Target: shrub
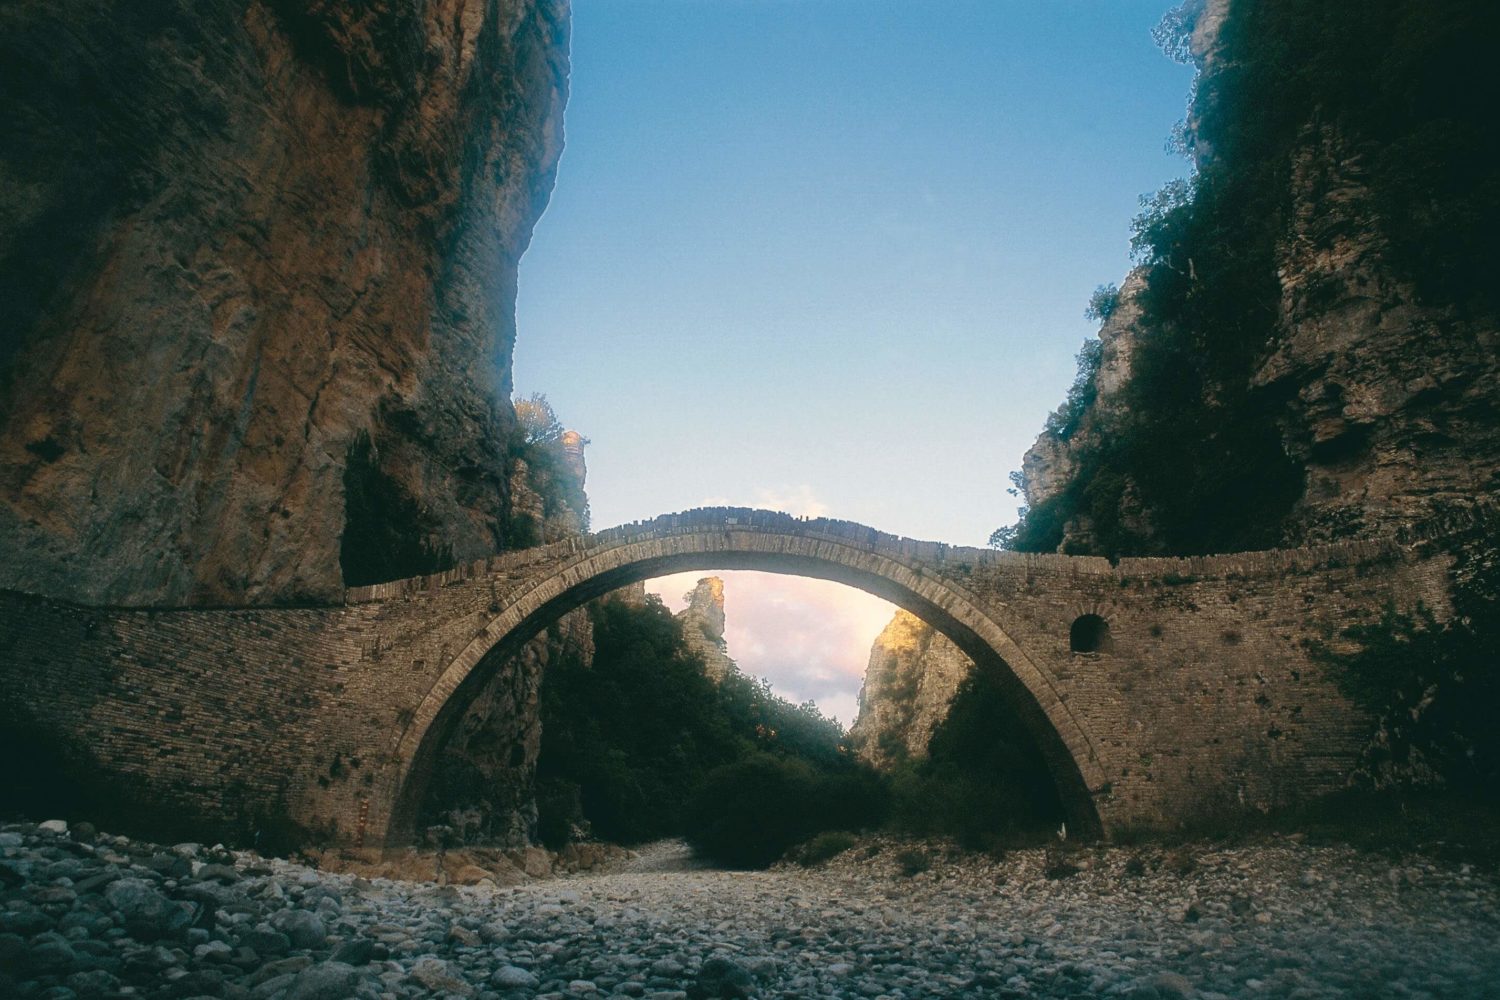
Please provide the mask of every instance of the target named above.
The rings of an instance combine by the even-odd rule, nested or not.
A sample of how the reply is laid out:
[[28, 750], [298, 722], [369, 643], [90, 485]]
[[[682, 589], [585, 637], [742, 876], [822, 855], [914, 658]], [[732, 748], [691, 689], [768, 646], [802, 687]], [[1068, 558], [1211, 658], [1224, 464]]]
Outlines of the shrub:
[[995, 672], [975, 668], [961, 684], [950, 705], [947, 716], [930, 739], [927, 758], [901, 763], [891, 775], [891, 820], [900, 832], [920, 836], [953, 836], [969, 850], [989, 849], [997, 837], [1019, 843], [1043, 839], [1062, 819], [1062, 810], [1053, 781], [1039, 749], [1020, 729]]
[[687, 839], [701, 854], [719, 863], [742, 868], [764, 867], [785, 854], [790, 847], [820, 831], [865, 826], [879, 821], [884, 811], [883, 789], [877, 777], [864, 769], [851, 768], [845, 773], [820, 773], [804, 761], [758, 753], [711, 771], [689, 799], [684, 826]]
[[1070, 439], [1077, 430], [1083, 417], [1097, 399], [1097, 377], [1102, 361], [1103, 344], [1099, 339], [1087, 339], [1075, 359], [1076, 367], [1075, 378], [1067, 393], [1065, 401], [1061, 407], [1047, 418], [1044, 431], [1064, 440]]
[[855, 846], [857, 839], [855, 835], [844, 831], [828, 831], [819, 834], [806, 843], [800, 851], [797, 860], [803, 867], [810, 867], [823, 863]]
[[931, 857], [925, 850], [914, 848], [905, 848], [898, 852], [895, 859], [898, 870], [904, 877], [911, 877], [931, 869]]
[[1500, 801], [1500, 731], [1493, 723], [1500, 706], [1500, 559], [1491, 540], [1492, 525], [1483, 522], [1458, 541], [1454, 569], [1453, 616], [1441, 622], [1425, 607], [1408, 616], [1388, 608], [1379, 621], [1345, 629], [1344, 637], [1360, 643], [1358, 652], [1341, 656], [1315, 646], [1314, 653], [1335, 667], [1334, 677], [1344, 694], [1378, 718], [1378, 726], [1353, 778], [1366, 789], [1404, 791], [1439, 786]]
[[1114, 313], [1118, 307], [1120, 299], [1120, 289], [1116, 284], [1098, 285], [1091, 296], [1085, 311], [1085, 317], [1090, 320], [1102, 323], [1108, 320]]
[[764, 867], [781, 856], [789, 847], [813, 833], [817, 826], [816, 776], [806, 763], [759, 754], [712, 770], [689, 800], [686, 812], [685, 834], [695, 850], [719, 863], [742, 868]]

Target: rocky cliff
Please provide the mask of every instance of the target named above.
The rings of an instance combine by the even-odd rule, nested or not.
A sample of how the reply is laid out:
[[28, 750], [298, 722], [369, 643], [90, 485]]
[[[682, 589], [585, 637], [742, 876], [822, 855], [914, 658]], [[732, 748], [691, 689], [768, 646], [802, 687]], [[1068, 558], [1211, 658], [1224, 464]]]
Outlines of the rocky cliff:
[[910, 613], [900, 609], [874, 642], [859, 699], [858, 716], [849, 736], [860, 757], [880, 769], [905, 759], [925, 756], [934, 732], [946, 717], [955, 693], [974, 665], [950, 640]]
[[150, 4], [8, 4], [0, 20], [0, 426], [0, 586], [98, 603], [257, 603], [338, 598], [352, 566], [399, 576], [507, 548], [513, 418], [509, 400], [516, 266], [550, 190], [561, 143], [569, 19], [565, 0], [441, 0], [420, 4], [326, 0], [171, 0]]
[[1191, 184], [1162, 192], [1137, 222], [1136, 251], [1143, 262], [1106, 306], [1097, 374], [1082, 371], [1080, 387], [1022, 460], [1028, 510], [1017, 548], [1113, 554], [1199, 551], [1316, 542], [1352, 535], [1377, 534], [1500, 494], [1500, 351], [1500, 311], [1485, 261], [1500, 203], [1494, 147], [1500, 133], [1478, 87], [1472, 37], [1494, 12], [1461, 0], [1434, 11], [1411, 2], [1291, 4], [1273, 10], [1231, 0], [1183, 5], [1166, 35], [1169, 49], [1200, 67], [1195, 97], [1182, 137], [1198, 168]]
[[736, 671], [737, 666], [726, 650], [724, 636], [726, 622], [724, 604], [724, 584], [720, 577], [708, 577], [699, 580], [694, 589], [688, 596], [688, 605], [675, 616], [683, 625], [684, 642], [689, 652], [701, 656], [708, 676], [717, 682]]

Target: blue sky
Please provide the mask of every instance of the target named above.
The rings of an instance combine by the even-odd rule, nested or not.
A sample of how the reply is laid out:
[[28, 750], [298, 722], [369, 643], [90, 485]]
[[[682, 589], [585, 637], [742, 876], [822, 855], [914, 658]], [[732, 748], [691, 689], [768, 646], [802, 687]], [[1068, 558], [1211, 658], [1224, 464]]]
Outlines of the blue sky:
[[[545, 392], [565, 424], [589, 436], [589, 491], [596, 528], [714, 502], [834, 515], [904, 535], [978, 546], [1015, 514], [1006, 479], [1073, 377], [1073, 357], [1092, 328], [1081, 313], [1094, 286], [1122, 279], [1137, 198], [1187, 170], [1163, 145], [1185, 107], [1191, 72], [1158, 52], [1149, 31], [1171, 4], [1161, 0], [574, 0], [571, 91], [558, 184], [521, 267], [514, 383], [518, 394]], [[773, 674], [773, 682], [793, 696], [812, 694]]]

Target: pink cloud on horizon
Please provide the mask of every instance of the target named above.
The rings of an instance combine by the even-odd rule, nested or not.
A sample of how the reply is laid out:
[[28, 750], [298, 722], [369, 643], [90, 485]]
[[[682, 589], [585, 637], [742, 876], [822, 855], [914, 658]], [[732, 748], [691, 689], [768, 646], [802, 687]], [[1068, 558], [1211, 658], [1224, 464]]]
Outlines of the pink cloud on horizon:
[[872, 642], [895, 612], [895, 605], [846, 585], [810, 578], [749, 571], [687, 572], [646, 581], [646, 590], [659, 595], [674, 613], [686, 606], [686, 596], [702, 577], [717, 576], [725, 581], [726, 649], [743, 672], [768, 679], [778, 694], [796, 703], [812, 699], [824, 714], [834, 716], [847, 727], [855, 721], [858, 694]]

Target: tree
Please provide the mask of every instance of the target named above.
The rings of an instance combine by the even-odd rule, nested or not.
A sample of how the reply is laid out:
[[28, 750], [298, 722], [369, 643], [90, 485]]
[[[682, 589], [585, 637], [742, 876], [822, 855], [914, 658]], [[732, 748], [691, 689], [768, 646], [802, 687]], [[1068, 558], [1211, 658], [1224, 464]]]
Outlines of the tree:
[[564, 432], [564, 428], [544, 394], [534, 392], [529, 398], [516, 401], [514, 407], [518, 425], [523, 435], [524, 443], [528, 445], [549, 443], [559, 440]]
[[1091, 296], [1084, 313], [1086, 318], [1092, 321], [1102, 323], [1108, 320], [1118, 307], [1120, 296], [1120, 290], [1118, 285], [1111, 283], [1098, 285]]

